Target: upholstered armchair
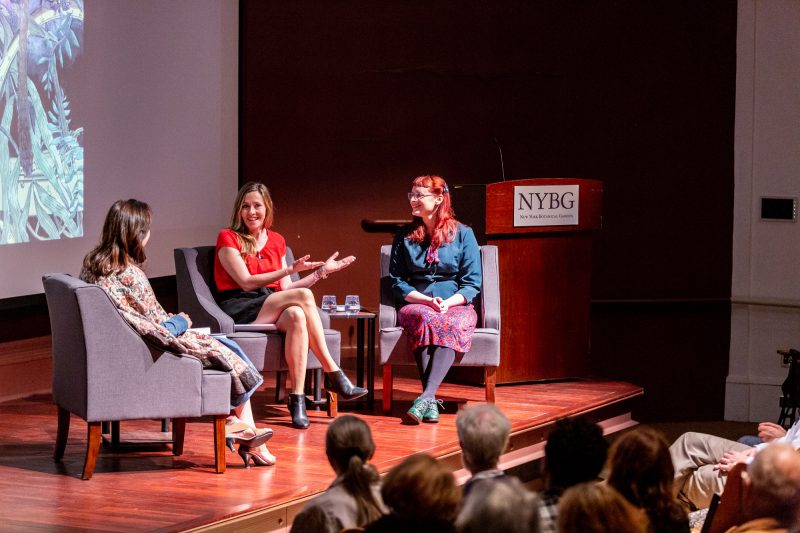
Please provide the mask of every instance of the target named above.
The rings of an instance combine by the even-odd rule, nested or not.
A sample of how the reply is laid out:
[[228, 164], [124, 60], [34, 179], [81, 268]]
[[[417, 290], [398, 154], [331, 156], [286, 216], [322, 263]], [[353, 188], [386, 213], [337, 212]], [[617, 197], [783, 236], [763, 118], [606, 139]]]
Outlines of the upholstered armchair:
[[101, 423], [135, 419], [173, 419], [173, 455], [181, 455], [183, 450], [186, 419], [207, 416], [212, 417], [214, 424], [215, 469], [217, 473], [225, 472], [225, 420], [230, 411], [230, 375], [226, 372], [204, 369], [200, 360], [192, 356], [174, 354], [146, 342], [124, 319], [103, 289], [65, 274], [53, 274], [42, 277], [51, 322], [53, 367], [52, 371], [53, 399], [58, 408], [58, 427], [54, 459], [59, 462], [64, 456], [72, 413], [88, 422], [87, 449], [82, 478], [87, 480], [92, 478], [101, 441]]
[[[486, 245], [481, 247], [482, 283], [480, 294], [472, 301], [478, 316], [477, 328], [474, 333], [471, 351], [464, 353], [457, 353], [454, 366], [469, 366], [484, 367], [485, 396], [487, 402], [495, 403], [496, 370], [500, 360], [500, 302], [497, 246]], [[392, 283], [389, 272], [391, 245], [382, 245], [380, 267], [381, 271], [380, 286], [379, 331], [380, 362], [383, 367], [383, 409], [387, 414], [391, 411], [393, 380], [392, 366], [397, 365], [417, 365], [408, 340], [397, 322], [396, 302], [392, 289]]]
[[[257, 369], [263, 372], [277, 372], [276, 403], [280, 402], [285, 374], [288, 370], [283, 353], [283, 337], [272, 324], [249, 325], [238, 325], [220, 309], [214, 298], [214, 277], [213, 273], [215, 246], [200, 246], [192, 248], [180, 248], [174, 250], [179, 307], [191, 317], [194, 327], [210, 327], [211, 331], [222, 333], [239, 344]], [[339, 364], [341, 351], [341, 335], [339, 331], [330, 329], [330, 319], [326, 313], [320, 312], [327, 346], [333, 359]], [[306, 368], [314, 371], [314, 390], [315, 400], [320, 401], [321, 373], [321, 365], [310, 349]], [[291, 264], [295, 260], [291, 248], [287, 246], [286, 253], [287, 264]], [[294, 281], [300, 278], [296, 273], [291, 276]]]

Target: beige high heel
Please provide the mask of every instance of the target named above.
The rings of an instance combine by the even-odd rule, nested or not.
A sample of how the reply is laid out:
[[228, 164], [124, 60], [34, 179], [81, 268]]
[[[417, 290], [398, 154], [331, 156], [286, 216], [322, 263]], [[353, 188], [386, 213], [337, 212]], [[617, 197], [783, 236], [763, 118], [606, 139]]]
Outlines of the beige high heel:
[[250, 468], [250, 459], [252, 459], [255, 466], [272, 466], [277, 462], [274, 460], [269, 460], [257, 447], [253, 447], [243, 444], [239, 444], [238, 453], [243, 460], [246, 468]]

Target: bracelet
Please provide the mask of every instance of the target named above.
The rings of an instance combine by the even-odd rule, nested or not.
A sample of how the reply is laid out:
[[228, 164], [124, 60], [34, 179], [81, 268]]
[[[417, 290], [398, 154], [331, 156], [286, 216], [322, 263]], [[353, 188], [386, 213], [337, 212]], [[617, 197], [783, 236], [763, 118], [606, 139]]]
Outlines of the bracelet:
[[323, 279], [327, 278], [327, 274], [324, 268], [325, 267], [320, 267], [319, 269], [315, 270], [313, 274], [315, 278], [315, 281], [320, 281], [318, 280]]

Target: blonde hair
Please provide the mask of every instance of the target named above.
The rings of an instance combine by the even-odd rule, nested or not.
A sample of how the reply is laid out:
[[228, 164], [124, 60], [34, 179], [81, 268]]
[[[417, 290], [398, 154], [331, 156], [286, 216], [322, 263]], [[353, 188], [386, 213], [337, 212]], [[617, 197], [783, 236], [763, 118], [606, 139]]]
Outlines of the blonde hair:
[[236, 233], [240, 244], [242, 257], [254, 255], [258, 252], [257, 247], [256, 240], [249, 232], [241, 217], [241, 211], [245, 196], [252, 192], [258, 192], [262, 197], [266, 210], [264, 227], [268, 229], [272, 226], [274, 213], [274, 206], [268, 188], [263, 183], [251, 182], [246, 182], [239, 190], [235, 201], [230, 224], [229, 229]]

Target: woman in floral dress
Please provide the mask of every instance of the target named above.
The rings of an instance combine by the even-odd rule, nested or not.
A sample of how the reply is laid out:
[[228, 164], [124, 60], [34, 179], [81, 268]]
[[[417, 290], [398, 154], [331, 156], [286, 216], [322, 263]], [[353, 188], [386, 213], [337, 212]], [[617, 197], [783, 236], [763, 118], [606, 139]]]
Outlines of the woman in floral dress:
[[100, 244], [85, 256], [80, 277], [87, 282], [97, 284], [104, 289], [127, 322], [143, 337], [174, 353], [191, 355], [201, 360], [204, 367], [227, 371], [231, 376], [231, 414], [226, 423], [226, 440], [231, 449], [238, 442], [238, 452], [248, 467], [251, 459], [257, 465], [272, 465], [276, 460], [264, 444], [272, 435], [272, 429], [256, 429], [249, 400], [252, 394], [263, 382], [263, 378], [235, 343], [227, 339], [219, 339], [189, 330], [192, 321], [184, 312], [174, 315], [167, 313], [156, 299], [151, 286], [141, 267], [147, 258], [144, 249], [150, 237], [151, 211], [146, 203], [131, 199], [114, 202], [105, 220]]

